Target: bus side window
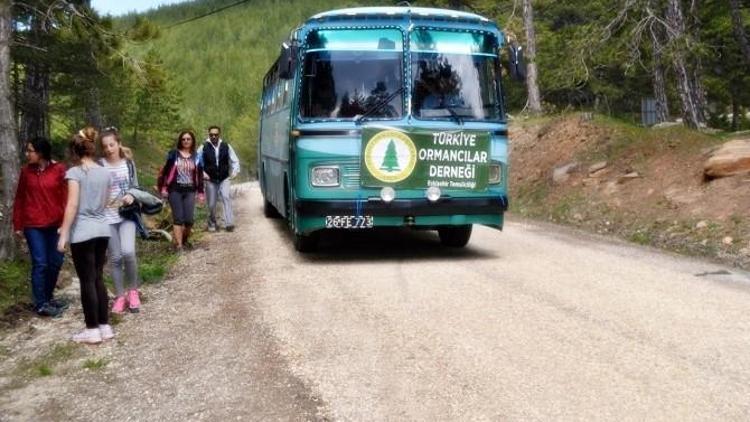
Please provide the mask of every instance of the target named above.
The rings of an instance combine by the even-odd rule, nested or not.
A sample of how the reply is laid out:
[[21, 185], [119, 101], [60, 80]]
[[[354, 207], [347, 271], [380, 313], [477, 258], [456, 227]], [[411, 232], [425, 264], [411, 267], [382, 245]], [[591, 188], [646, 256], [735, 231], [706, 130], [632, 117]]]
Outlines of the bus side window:
[[279, 98], [278, 94], [279, 90], [279, 85], [277, 80], [274, 87], [274, 91], [273, 93], [274, 97], [273, 101], [274, 105], [274, 112], [278, 111], [279, 107]]
[[275, 93], [276, 95], [275, 104], [276, 102], [275, 110], [277, 111], [281, 109], [282, 108], [281, 97], [281, 82], [277, 80], [276, 85], [276, 89]]

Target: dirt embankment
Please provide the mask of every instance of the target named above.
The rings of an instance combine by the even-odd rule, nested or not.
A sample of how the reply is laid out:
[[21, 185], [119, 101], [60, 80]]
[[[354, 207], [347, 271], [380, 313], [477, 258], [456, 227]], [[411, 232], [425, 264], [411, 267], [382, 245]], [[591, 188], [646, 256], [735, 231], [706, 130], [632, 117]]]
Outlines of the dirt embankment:
[[711, 257], [746, 268], [750, 267], [750, 173], [708, 180], [703, 175], [703, 165], [710, 153], [727, 140], [677, 127], [658, 129], [637, 128], [602, 118], [585, 119], [576, 114], [547, 120], [519, 122], [511, 126], [511, 151], [510, 178], [512, 211], [522, 215], [576, 226], [596, 232], [613, 234], [632, 241], [689, 254]]

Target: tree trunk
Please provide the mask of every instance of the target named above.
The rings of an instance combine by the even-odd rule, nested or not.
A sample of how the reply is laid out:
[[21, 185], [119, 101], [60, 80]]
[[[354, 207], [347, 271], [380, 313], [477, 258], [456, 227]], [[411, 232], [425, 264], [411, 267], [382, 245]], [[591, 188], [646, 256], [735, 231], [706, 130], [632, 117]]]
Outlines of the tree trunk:
[[[694, 102], [699, 109], [700, 116], [703, 116], [703, 124], [707, 126], [706, 113], [708, 103], [703, 83], [703, 71], [702, 58], [697, 54], [691, 56], [692, 65], [690, 69], [692, 72], [691, 78], [692, 86], [691, 92], [694, 97]], [[692, 36], [694, 43], [700, 43], [701, 25], [699, 16], [700, 0], [691, 0], [689, 32]]]
[[750, 66], [750, 43], [744, 30], [744, 26], [742, 20], [742, 16], [740, 10], [739, 0], [729, 0], [730, 6], [734, 33], [739, 45], [746, 63]]
[[[42, 58], [26, 64], [24, 90], [21, 101], [22, 106], [21, 113], [20, 142], [24, 142], [35, 137], [42, 137], [49, 138], [49, 93], [50, 87], [48, 67]], [[35, 45], [41, 47], [46, 32], [47, 26], [42, 17], [35, 15], [32, 19], [30, 40]]]
[[684, 38], [686, 37], [685, 22], [680, 0], [669, 0], [667, 10], [668, 36], [674, 50], [672, 60], [678, 82], [677, 86], [682, 105], [682, 112], [685, 125], [692, 128], [705, 127], [706, 123], [703, 101], [703, 96], [700, 85], [695, 83], [698, 72], [693, 73], [688, 65], [686, 55], [687, 48]]
[[[656, 24], [652, 24], [649, 30], [651, 37], [653, 53], [652, 82], [656, 106], [656, 121], [659, 123], [669, 120], [669, 113], [668, 100], [666, 92], [666, 75], [662, 52], [664, 44], [663, 26]], [[653, 9], [653, 0], [650, 0], [648, 8]]]
[[656, 57], [654, 58], [655, 62], [653, 68], [653, 87], [655, 99], [655, 105], [656, 119], [658, 123], [669, 121], [669, 116], [668, 99], [666, 93], [666, 85], [665, 70], [663, 65], [661, 62], [661, 54], [659, 54], [658, 63]]
[[103, 120], [102, 116], [98, 90], [95, 86], [88, 90], [88, 94], [86, 100], [86, 106], [85, 113], [86, 125], [90, 125], [99, 129], [103, 129]]
[[23, 142], [38, 136], [49, 138], [48, 114], [49, 102], [49, 76], [48, 72], [44, 70], [44, 66], [33, 64], [28, 64], [26, 71], [26, 75], [22, 102], [20, 137], [20, 141]]
[[538, 75], [537, 66], [535, 62], [536, 54], [536, 43], [535, 30], [533, 18], [533, 10], [531, 0], [523, 0], [523, 8], [524, 22], [527, 44], [526, 52], [527, 68], [527, 76], [526, 81], [528, 98], [527, 103], [530, 113], [539, 115], [542, 111], [539, 87], [538, 86]]
[[736, 95], [732, 90], [731, 100], [732, 104], [732, 115], [731, 130], [734, 132], [738, 131], [739, 129], [740, 108], [739, 102]]
[[10, 54], [10, 45], [12, 38], [12, 25], [11, 4], [10, 0], [0, 0], [0, 169], [2, 180], [2, 198], [0, 206], [0, 259], [8, 259], [14, 256], [15, 251], [12, 227], [12, 206], [19, 174], [20, 164], [17, 146], [17, 137], [10, 82], [11, 61]]

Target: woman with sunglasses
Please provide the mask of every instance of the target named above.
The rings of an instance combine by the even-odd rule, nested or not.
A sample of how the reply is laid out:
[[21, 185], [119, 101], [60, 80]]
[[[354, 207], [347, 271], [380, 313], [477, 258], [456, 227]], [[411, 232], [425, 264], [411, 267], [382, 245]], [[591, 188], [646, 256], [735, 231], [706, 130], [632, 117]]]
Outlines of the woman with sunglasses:
[[196, 194], [200, 203], [204, 202], [203, 170], [197, 159], [195, 136], [192, 131], [186, 130], [180, 133], [176, 141], [176, 147], [168, 153], [167, 158], [158, 178], [157, 185], [162, 197], [168, 198], [173, 216], [173, 230], [175, 251], [182, 251], [183, 247], [188, 249], [192, 247], [189, 239], [194, 222], [194, 213]]
[[53, 294], [63, 261], [63, 254], [57, 251], [58, 231], [62, 223], [67, 197], [67, 184], [65, 180], [66, 166], [51, 159], [51, 144], [47, 139], [39, 137], [26, 142], [25, 155], [28, 163], [21, 170], [13, 208], [13, 224], [15, 235], [26, 239], [32, 263], [31, 278], [33, 303], [36, 313], [41, 316], [58, 317], [67, 306], [67, 302], [54, 299]]

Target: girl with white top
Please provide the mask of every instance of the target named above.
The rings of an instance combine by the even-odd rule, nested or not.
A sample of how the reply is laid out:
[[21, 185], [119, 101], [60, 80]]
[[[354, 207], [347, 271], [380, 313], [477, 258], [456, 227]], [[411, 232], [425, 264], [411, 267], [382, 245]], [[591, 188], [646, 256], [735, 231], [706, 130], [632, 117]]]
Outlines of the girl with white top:
[[[126, 192], [131, 188], [139, 185], [134, 164], [130, 150], [122, 145], [121, 138], [116, 128], [107, 128], [99, 135], [100, 143], [104, 157], [100, 162], [110, 173], [112, 180], [110, 187], [108, 204], [104, 211], [105, 219], [109, 225], [110, 230], [109, 245], [111, 273], [114, 284], [116, 297], [112, 306], [112, 312], [120, 314], [124, 312], [126, 308], [134, 313], [139, 312], [140, 305], [138, 271], [135, 246], [136, 232], [136, 223], [132, 220], [123, 218], [119, 213], [119, 206], [132, 204], [134, 197]], [[124, 281], [128, 283], [125, 291]]]

